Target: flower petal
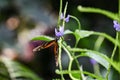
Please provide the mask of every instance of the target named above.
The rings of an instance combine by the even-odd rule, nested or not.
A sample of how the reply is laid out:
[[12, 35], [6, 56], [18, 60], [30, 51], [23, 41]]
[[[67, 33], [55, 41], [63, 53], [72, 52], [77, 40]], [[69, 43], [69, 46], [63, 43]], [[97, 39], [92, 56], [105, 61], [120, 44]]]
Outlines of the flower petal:
[[116, 31], [120, 31], [120, 25], [117, 21], [113, 21], [114, 25], [112, 26], [114, 27]]
[[62, 26], [60, 26], [59, 31], [62, 33], [64, 33], [64, 27]]
[[70, 15], [66, 15], [68, 16], [65, 18], [65, 22], [69, 22]]
[[59, 33], [57, 29], [55, 27], [55, 34], [58, 38], [59, 34]]
[[55, 33], [56, 37], [60, 37], [64, 35], [64, 27], [62, 26], [60, 26], [58, 31], [55, 27]]
[[94, 59], [90, 59], [90, 62], [94, 65], [97, 63]]

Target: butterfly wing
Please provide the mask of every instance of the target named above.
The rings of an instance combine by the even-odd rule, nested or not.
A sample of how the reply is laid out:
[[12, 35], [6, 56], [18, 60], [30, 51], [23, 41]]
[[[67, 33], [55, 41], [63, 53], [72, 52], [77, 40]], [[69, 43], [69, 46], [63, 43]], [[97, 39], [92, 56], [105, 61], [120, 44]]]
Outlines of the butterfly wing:
[[53, 45], [55, 40], [53, 40], [49, 42], [36, 47], [36, 48], [33, 49], [33, 52], [37, 52], [41, 50], [49, 47]]
[[56, 64], [57, 67], [58, 65], [58, 46], [57, 41], [54, 46], [54, 52]]
[[43, 49], [50, 48], [48, 47], [54, 46], [54, 52], [56, 64], [57, 67], [58, 65], [58, 45], [57, 40], [53, 40], [49, 42], [37, 47], [33, 49], [33, 52], [37, 52]]

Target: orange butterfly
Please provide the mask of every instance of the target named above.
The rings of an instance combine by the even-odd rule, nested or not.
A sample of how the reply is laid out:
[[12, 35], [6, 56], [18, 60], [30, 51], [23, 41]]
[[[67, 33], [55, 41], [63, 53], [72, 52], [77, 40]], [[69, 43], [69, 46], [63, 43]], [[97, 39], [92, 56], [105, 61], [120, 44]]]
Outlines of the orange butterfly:
[[56, 39], [54, 40], [53, 40], [49, 42], [39, 46], [33, 49], [33, 52], [36, 52], [41, 50], [44, 49], [48, 48], [52, 46], [54, 47], [54, 52], [56, 64], [57, 67], [58, 65], [58, 45], [57, 41], [59, 40]]

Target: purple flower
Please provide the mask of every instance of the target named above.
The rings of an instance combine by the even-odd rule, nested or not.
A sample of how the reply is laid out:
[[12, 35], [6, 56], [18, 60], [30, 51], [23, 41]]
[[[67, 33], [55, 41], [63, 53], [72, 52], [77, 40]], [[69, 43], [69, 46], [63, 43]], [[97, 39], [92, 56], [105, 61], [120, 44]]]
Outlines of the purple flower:
[[55, 33], [56, 37], [60, 37], [64, 35], [64, 26], [60, 26], [58, 31], [55, 27]]
[[94, 59], [90, 59], [90, 61], [94, 66], [96, 63], [96, 61]]
[[67, 15], [67, 17], [65, 19], [66, 22], [69, 22], [70, 15]]
[[120, 25], [117, 21], [113, 21], [115, 30], [118, 31], [120, 31]]
[[66, 22], [69, 22], [70, 15], [66, 15], [68, 16], [65, 18], [63, 13], [61, 13], [60, 17], [61, 21], [62, 19]]

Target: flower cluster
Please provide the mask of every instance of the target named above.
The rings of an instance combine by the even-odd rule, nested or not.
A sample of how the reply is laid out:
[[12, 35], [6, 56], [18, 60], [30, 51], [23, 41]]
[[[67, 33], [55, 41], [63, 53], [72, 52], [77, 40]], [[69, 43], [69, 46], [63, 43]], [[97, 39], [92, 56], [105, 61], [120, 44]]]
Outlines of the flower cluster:
[[[60, 38], [60, 37], [64, 35], [64, 26], [60, 26], [59, 29], [56, 29], [55, 27], [55, 33], [56, 37]], [[64, 13], [61, 13], [60, 18], [60, 20], [64, 20], [65, 22], [69, 22], [70, 15], [67, 15], [66, 19], [63, 14]]]
[[118, 31], [120, 31], [120, 23], [116, 22], [118, 21], [113, 21], [115, 30]]

